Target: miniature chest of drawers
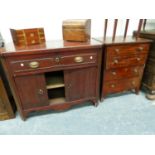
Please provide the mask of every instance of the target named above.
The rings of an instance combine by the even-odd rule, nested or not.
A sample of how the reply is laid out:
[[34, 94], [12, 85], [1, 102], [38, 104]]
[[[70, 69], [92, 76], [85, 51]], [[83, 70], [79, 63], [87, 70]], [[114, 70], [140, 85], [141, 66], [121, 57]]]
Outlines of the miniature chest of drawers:
[[14, 29], [10, 29], [11, 34], [14, 44], [20, 46], [32, 45], [37, 44], [41, 44], [45, 42], [45, 38], [44, 29], [42, 28], [34, 28], [32, 29], [22, 29], [18, 30]]
[[103, 42], [104, 48], [103, 47], [103, 52], [102, 75], [102, 86], [101, 99], [103, 100], [104, 97], [110, 94], [124, 92], [124, 91], [133, 90], [137, 93], [139, 92], [140, 84], [141, 86], [141, 81], [145, 64], [147, 57], [150, 44], [150, 41], [141, 39], [136, 40], [133, 38], [129, 38], [129, 37], [124, 40], [120, 37], [116, 37], [115, 41], [111, 41], [111, 38], [106, 38], [108, 39]]
[[43, 45], [36, 45], [24, 47], [12, 47], [8, 46], [5, 51], [1, 51], [3, 66], [8, 74], [9, 79], [16, 102], [19, 111], [22, 118], [25, 120], [29, 113], [36, 111], [49, 110], [63, 110], [67, 109], [73, 105], [81, 103], [87, 101], [92, 101], [96, 105], [98, 104], [99, 96], [99, 92], [100, 70], [101, 64], [102, 44], [92, 39], [89, 43], [76, 43], [59, 41], [47, 42]]

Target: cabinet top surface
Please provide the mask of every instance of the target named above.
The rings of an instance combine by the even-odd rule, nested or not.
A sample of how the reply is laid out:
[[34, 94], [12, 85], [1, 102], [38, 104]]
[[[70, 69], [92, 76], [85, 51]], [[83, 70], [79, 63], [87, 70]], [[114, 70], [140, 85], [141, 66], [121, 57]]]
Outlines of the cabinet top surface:
[[137, 39], [131, 36], [126, 37], [126, 39], [125, 39], [121, 36], [117, 36], [113, 42], [112, 37], [106, 37], [105, 41], [103, 37], [101, 38], [102, 37], [98, 38], [94, 38], [94, 39], [99, 41], [104, 45], [116, 45], [129, 44], [133, 44], [144, 43], [148, 43], [153, 42], [151, 40], [140, 38]]
[[49, 41], [48, 41], [44, 43], [39, 45], [23, 46], [16, 46], [12, 43], [8, 43], [4, 48], [0, 48], [0, 54], [1, 56], [10, 55], [15, 55], [21, 53], [19, 54], [26, 53], [30, 52], [29, 53], [45, 51], [54, 50], [52, 51], [57, 51], [62, 50], [60, 51], [67, 50], [74, 49], [72, 50], [95, 48], [100, 48], [102, 47], [102, 43], [96, 40], [92, 39], [88, 42], [69, 42], [61, 40]]

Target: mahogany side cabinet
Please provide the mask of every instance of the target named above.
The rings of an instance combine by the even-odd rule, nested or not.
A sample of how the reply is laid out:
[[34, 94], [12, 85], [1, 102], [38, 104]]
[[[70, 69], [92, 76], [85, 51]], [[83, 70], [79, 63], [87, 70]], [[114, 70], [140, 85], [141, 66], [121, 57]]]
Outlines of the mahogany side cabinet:
[[7, 44], [5, 50], [0, 51], [3, 67], [8, 77], [10, 84], [16, 103], [19, 112], [23, 120], [24, 120], [28, 117], [30, 113], [38, 111], [53, 110], [64, 110], [69, 108], [74, 105], [82, 103], [86, 101], [92, 101], [97, 107], [99, 98], [100, 73], [102, 53], [102, 45], [99, 41], [92, 40], [86, 43], [74, 42], [67, 42], [60, 40], [62, 41], [58, 41], [46, 42], [45, 44], [26, 46], [16, 46], [12, 44]]

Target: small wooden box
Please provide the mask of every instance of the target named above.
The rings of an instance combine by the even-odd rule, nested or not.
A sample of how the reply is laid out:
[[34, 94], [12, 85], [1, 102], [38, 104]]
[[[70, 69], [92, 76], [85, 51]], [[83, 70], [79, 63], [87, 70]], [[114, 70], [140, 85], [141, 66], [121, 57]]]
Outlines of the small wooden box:
[[77, 19], [75, 20], [67, 20], [63, 21], [63, 27], [62, 25], [63, 31], [63, 39], [67, 41], [77, 41], [86, 42], [90, 40], [91, 34], [91, 19]]
[[10, 30], [14, 44], [17, 45], [28, 45], [41, 44], [45, 42], [45, 40], [44, 29], [42, 28], [34, 28], [32, 29], [19, 29], [21, 30], [10, 29]]

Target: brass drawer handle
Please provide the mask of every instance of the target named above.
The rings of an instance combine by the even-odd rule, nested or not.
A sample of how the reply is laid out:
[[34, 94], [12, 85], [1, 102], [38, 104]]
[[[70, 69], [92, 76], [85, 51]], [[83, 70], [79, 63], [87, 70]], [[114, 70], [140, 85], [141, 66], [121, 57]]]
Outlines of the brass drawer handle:
[[79, 56], [77, 57], [75, 57], [74, 60], [75, 62], [80, 63], [84, 61], [84, 58]]
[[29, 65], [29, 67], [34, 69], [39, 67], [39, 62], [35, 61], [34, 62], [30, 62]]

